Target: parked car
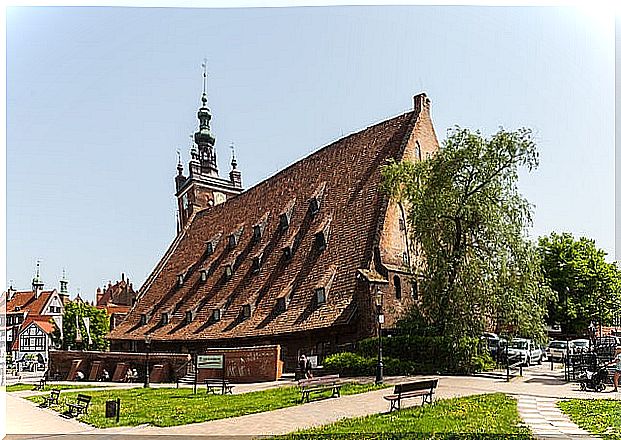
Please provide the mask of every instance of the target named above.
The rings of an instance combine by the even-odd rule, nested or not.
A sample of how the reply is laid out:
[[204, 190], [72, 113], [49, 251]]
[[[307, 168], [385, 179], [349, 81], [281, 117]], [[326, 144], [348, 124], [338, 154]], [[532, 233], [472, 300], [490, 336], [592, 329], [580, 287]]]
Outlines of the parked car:
[[509, 358], [518, 355], [521, 357], [524, 365], [528, 366], [535, 362], [541, 364], [543, 357], [543, 352], [538, 344], [534, 343], [531, 339], [521, 338], [515, 338], [509, 342], [508, 348], [507, 350]]
[[484, 332], [481, 337], [481, 339], [486, 341], [488, 350], [493, 358], [496, 359], [499, 354], [503, 352], [507, 345], [507, 340], [498, 336], [497, 334], [488, 332]]
[[571, 341], [570, 341], [574, 348], [574, 353], [584, 353], [589, 351], [590, 347], [590, 341], [587, 339], [576, 339]]
[[[560, 361], [564, 360], [568, 353], [567, 345], [567, 341], [556, 340], [549, 342], [547, 350], [547, 355], [550, 360], [556, 361]], [[569, 341], [569, 355], [571, 356], [574, 352], [574, 348], [573, 344]]]

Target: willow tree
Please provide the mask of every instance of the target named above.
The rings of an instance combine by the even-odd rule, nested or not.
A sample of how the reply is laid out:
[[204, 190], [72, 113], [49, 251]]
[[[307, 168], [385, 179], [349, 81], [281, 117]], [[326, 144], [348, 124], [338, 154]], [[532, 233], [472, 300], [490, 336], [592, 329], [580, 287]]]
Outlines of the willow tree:
[[422, 296], [418, 311], [437, 333], [454, 337], [475, 336], [490, 328], [531, 336], [540, 339], [543, 335], [547, 301], [551, 291], [544, 283], [535, 246], [527, 240], [526, 229], [531, 223], [531, 206], [518, 192], [518, 170], [521, 166], [530, 172], [538, 166], [538, 156], [530, 129], [521, 129], [514, 132], [501, 130], [487, 139], [479, 133], [457, 127], [450, 130], [442, 148], [434, 155], [422, 161], [391, 163], [383, 168], [383, 187], [393, 199], [407, 210], [411, 239], [418, 255], [412, 268], [419, 277]]

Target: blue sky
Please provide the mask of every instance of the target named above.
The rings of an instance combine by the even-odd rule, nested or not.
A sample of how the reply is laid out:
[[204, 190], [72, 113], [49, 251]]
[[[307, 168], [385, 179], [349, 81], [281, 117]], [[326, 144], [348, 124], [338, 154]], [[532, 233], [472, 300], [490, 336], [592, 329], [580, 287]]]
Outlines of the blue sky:
[[410, 109], [412, 95], [424, 90], [432, 100], [432, 114], [439, 139], [455, 124], [492, 134], [500, 125], [510, 130], [525, 126], [534, 129], [542, 163], [535, 173], [521, 175], [520, 190], [535, 205], [532, 237], [563, 230], [592, 238], [613, 257], [614, 243], [614, 22], [598, 20], [580, 10], [556, 7], [379, 7], [253, 8], [249, 9], [103, 8], [22, 7], [7, 10], [7, 275], [17, 288], [28, 288], [38, 258], [46, 287], [56, 287], [65, 267], [72, 292], [92, 299], [96, 288], [126, 272], [137, 288], [157, 262], [175, 235], [174, 175], [178, 148], [187, 161], [190, 135], [195, 129], [201, 89], [201, 61], [209, 58], [209, 97], [221, 176], [229, 173], [230, 143], [234, 142], [245, 186], [251, 186], [331, 141]]

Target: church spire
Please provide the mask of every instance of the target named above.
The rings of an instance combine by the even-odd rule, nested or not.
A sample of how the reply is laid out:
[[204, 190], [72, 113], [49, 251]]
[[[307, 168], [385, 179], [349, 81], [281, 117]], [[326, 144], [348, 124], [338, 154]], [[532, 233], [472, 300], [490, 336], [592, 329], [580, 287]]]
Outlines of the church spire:
[[40, 294], [43, 289], [44, 283], [41, 281], [40, 276], [40, 260], [37, 260], [36, 268], [36, 272], [35, 276], [32, 281], [32, 289], [34, 293], [35, 298], [38, 298]]
[[235, 149], [234, 144], [232, 141], [230, 147], [232, 152], [231, 167], [232, 168], [229, 174], [229, 178], [234, 187], [241, 188], [242, 186], [241, 176], [241, 172], [237, 168], [237, 162], [235, 154]]
[[201, 174], [217, 177], [218, 173], [215, 149], [215, 138], [211, 132], [210, 122], [212, 117], [210, 110], [207, 106], [207, 60], [205, 59], [202, 65], [203, 69], [203, 91], [201, 99], [202, 105], [199, 109], [197, 114], [199, 121], [199, 129], [194, 135], [194, 141], [198, 147], [198, 156], [200, 163], [200, 170]]

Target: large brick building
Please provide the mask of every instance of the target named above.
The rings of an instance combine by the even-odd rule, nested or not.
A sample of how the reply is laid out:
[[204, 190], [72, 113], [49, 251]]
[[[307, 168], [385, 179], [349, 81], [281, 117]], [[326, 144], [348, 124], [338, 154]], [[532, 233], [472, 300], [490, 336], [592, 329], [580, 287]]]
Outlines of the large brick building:
[[145, 348], [145, 335], [149, 335], [152, 351], [203, 352], [208, 348], [280, 344], [286, 369], [292, 369], [299, 352], [323, 356], [339, 345], [350, 343], [377, 333], [375, 299], [378, 287], [384, 294], [385, 329], [392, 327], [399, 316], [417, 299], [418, 289], [410, 270], [412, 259], [404, 211], [380, 191], [381, 168], [389, 159], [419, 161], [439, 148], [430, 115], [430, 101], [423, 93], [415, 96], [412, 110], [343, 138], [313, 153], [246, 191], [241, 192], [241, 177], [234, 162], [229, 179], [219, 179], [215, 165], [214, 139], [209, 130], [210, 114], [203, 96], [203, 106], [199, 111], [200, 124], [190, 166], [190, 177], [185, 178], [181, 164], [176, 182], [180, 213], [180, 230], [172, 244], [139, 291], [137, 301], [124, 322], [111, 332], [112, 350], [141, 351]]

